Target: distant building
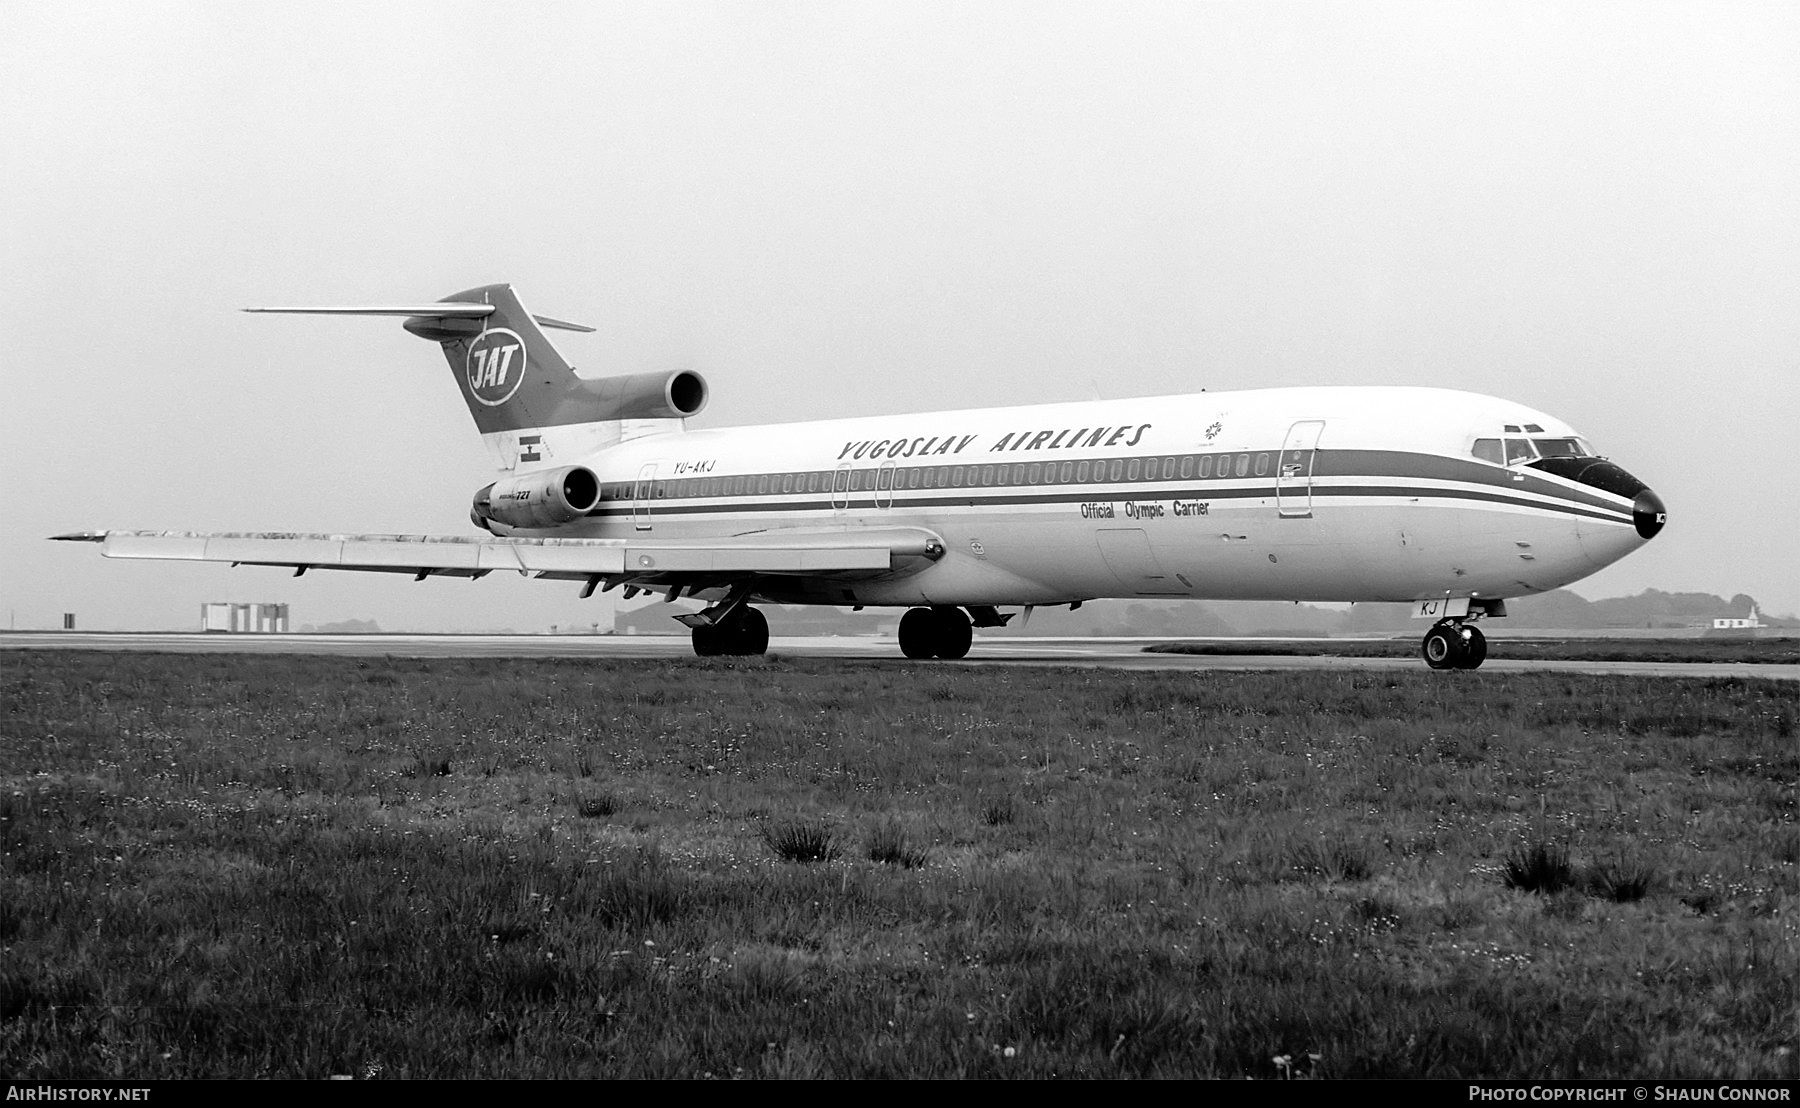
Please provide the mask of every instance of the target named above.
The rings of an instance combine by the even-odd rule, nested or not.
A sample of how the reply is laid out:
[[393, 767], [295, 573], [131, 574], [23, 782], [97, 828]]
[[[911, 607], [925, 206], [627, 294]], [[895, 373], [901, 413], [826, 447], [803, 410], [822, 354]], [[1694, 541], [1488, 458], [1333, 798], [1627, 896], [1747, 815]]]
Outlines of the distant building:
[[1711, 626], [1712, 630], [1753, 630], [1762, 626], [1756, 606], [1752, 604], [1748, 618], [1716, 618], [1712, 620]]
[[289, 633], [289, 608], [288, 604], [210, 602], [202, 605], [202, 630], [206, 632], [269, 633]]

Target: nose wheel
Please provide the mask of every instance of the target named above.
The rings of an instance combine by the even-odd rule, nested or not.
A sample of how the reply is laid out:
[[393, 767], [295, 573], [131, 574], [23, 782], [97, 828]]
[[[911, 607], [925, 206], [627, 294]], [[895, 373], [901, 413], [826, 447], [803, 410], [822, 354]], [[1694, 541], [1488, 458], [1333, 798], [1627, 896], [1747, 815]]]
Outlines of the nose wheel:
[[968, 616], [959, 608], [948, 606], [929, 608], [914, 608], [907, 611], [901, 619], [898, 634], [902, 651], [909, 658], [921, 659], [930, 658], [959, 659], [966, 656], [972, 643], [972, 625]]
[[1431, 669], [1476, 669], [1484, 662], [1487, 651], [1485, 637], [1478, 628], [1460, 621], [1442, 621], [1431, 628], [1424, 637], [1421, 647], [1421, 655]]

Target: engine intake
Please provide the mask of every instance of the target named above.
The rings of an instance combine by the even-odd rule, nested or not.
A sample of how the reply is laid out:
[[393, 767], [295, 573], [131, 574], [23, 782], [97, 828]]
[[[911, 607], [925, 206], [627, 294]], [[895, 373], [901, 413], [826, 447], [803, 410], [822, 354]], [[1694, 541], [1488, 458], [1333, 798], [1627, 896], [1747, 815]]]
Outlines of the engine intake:
[[708, 386], [701, 375], [689, 369], [670, 372], [653, 372], [583, 381], [583, 388], [598, 401], [610, 419], [652, 419], [683, 418], [695, 415], [705, 407], [708, 397]]
[[471, 516], [475, 525], [491, 531], [490, 522], [513, 528], [549, 528], [568, 523], [584, 516], [598, 504], [601, 497], [599, 481], [592, 471], [581, 465], [517, 475], [494, 483], [475, 493]]

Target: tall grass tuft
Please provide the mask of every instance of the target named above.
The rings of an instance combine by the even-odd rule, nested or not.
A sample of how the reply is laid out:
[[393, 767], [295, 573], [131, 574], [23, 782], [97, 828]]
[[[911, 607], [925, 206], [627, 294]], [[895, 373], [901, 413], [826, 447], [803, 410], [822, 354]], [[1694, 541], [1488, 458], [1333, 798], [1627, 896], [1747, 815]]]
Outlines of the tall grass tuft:
[[1012, 824], [1016, 818], [1015, 803], [1009, 795], [988, 802], [982, 807], [981, 820], [986, 826], [1002, 826]]
[[625, 805], [623, 800], [615, 794], [608, 792], [584, 794], [577, 797], [576, 806], [578, 814], [585, 819], [594, 819], [611, 817], [622, 811]]
[[450, 759], [418, 754], [415, 759], [407, 775], [414, 778], [437, 777], [445, 777], [451, 775], [453, 767]]
[[1618, 903], [1630, 903], [1640, 901], [1647, 895], [1654, 879], [1654, 871], [1648, 864], [1621, 862], [1597, 863], [1590, 868], [1587, 874], [1587, 888], [1591, 895]]
[[928, 853], [924, 848], [914, 844], [902, 826], [896, 821], [889, 820], [880, 825], [871, 833], [867, 846], [867, 857], [872, 861], [883, 864], [900, 866], [910, 869], [923, 868], [928, 860]]
[[1507, 888], [1547, 895], [1552, 895], [1572, 885], [1575, 880], [1575, 874], [1566, 850], [1554, 844], [1540, 841], [1534, 844], [1517, 848], [1506, 859], [1503, 866], [1503, 881]]
[[786, 861], [808, 863], [833, 860], [839, 856], [840, 850], [836, 836], [830, 827], [821, 822], [811, 821], [788, 821], [773, 826], [765, 825], [761, 830], [762, 839], [778, 857]]
[[1366, 848], [1362, 844], [1352, 841], [1341, 841], [1333, 843], [1305, 843], [1294, 849], [1291, 858], [1293, 868], [1303, 874], [1321, 875], [1334, 880], [1352, 882], [1368, 880], [1373, 871]]

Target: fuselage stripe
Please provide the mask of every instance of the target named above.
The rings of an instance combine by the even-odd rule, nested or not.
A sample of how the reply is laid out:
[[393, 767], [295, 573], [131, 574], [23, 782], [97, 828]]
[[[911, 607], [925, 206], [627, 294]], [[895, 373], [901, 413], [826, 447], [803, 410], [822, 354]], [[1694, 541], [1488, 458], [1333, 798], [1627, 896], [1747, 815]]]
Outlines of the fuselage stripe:
[[[976, 488], [957, 495], [895, 495], [889, 504], [877, 505], [865, 494], [846, 505], [818, 499], [712, 498], [706, 504], [668, 499], [653, 502], [646, 511], [653, 516], [698, 516], [777, 512], [821, 512], [852, 509], [859, 511], [900, 511], [932, 508], [1079, 505], [1086, 503], [1156, 500], [1274, 500], [1271, 488], [1178, 488], [1121, 490], [1086, 487], [1073, 492], [995, 495]], [[1631, 513], [1622, 509], [1598, 510], [1559, 497], [1539, 500], [1478, 489], [1391, 485], [1341, 486], [1313, 486], [1312, 498], [1356, 498], [1415, 501], [1424, 499], [1476, 501], [1632, 525]], [[630, 501], [613, 501], [591, 510], [590, 518], [628, 518], [637, 511]]]
[[1060, 460], [1056, 462], [965, 463], [941, 466], [841, 467], [831, 470], [623, 479], [602, 482], [608, 498], [587, 514], [591, 517], [700, 516], [769, 513], [1077, 505], [1101, 501], [1198, 500], [1424, 499], [1474, 501], [1630, 525], [1631, 507], [1622, 498], [1530, 469], [1502, 467], [1485, 461], [1388, 450], [1279, 451], [1273, 450]]

